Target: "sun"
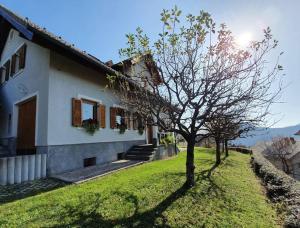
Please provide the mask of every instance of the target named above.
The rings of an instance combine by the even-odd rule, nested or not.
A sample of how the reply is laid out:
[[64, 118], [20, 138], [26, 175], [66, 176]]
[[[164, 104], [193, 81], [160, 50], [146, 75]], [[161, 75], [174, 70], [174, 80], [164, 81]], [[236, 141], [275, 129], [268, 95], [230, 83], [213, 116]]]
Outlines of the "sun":
[[241, 33], [238, 37], [237, 35], [236, 42], [239, 47], [244, 48], [248, 46], [252, 40], [253, 38], [253, 36], [251, 32], [245, 32]]

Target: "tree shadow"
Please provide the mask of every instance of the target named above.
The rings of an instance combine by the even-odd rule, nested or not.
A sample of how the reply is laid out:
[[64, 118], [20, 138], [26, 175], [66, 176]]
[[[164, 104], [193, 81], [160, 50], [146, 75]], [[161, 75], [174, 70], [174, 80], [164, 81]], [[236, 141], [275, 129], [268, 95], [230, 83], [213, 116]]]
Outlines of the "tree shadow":
[[[80, 197], [79, 204], [74, 205], [70, 204], [64, 205], [59, 216], [58, 221], [63, 221], [70, 220], [63, 224], [52, 226], [61, 228], [64, 227], [72, 227], [76, 226], [83, 227], [155, 227], [169, 227], [167, 224], [167, 218], [164, 217], [163, 212], [174, 202], [185, 195], [188, 189], [185, 185], [183, 185], [166, 198], [155, 207], [145, 212], [139, 213], [139, 201], [137, 197], [131, 193], [125, 192], [116, 191], [112, 193], [111, 197], [120, 197], [128, 203], [131, 203], [133, 206], [133, 212], [131, 216], [122, 218], [114, 219], [108, 219], [104, 217], [101, 213], [99, 209], [101, 208], [105, 198], [101, 198], [100, 194], [96, 194], [89, 196], [90, 200], [86, 201], [86, 196]], [[159, 218], [160, 224], [157, 224], [157, 219]], [[57, 217], [53, 217], [52, 219], [57, 219]], [[90, 202], [94, 202], [91, 205]]]
[[[58, 221], [59, 224], [51, 227], [77, 227], [75, 226], [84, 227], [171, 227], [168, 224], [168, 218], [164, 213], [174, 202], [187, 195], [187, 194], [201, 202], [201, 198], [210, 194], [211, 197], [224, 197], [224, 192], [204, 170], [203, 172], [196, 176], [196, 186], [193, 188], [187, 188], [185, 184], [182, 185], [154, 207], [146, 211], [142, 211], [145, 206], [143, 201], [136, 196], [133, 192], [115, 191], [110, 193], [109, 196], [103, 197], [99, 194], [82, 195], [79, 199], [79, 204], [78, 201], [74, 204], [70, 203], [60, 206], [59, 213], [55, 213], [52, 218], [44, 218], [53, 221]], [[108, 218], [106, 208], [105, 208], [112, 198], [121, 199], [120, 204], [125, 203], [125, 210], [121, 212], [127, 215], [119, 215], [115, 214], [115, 218]], [[182, 177], [185, 173], [178, 172], [180, 173], [169, 173], [167, 178], [174, 178], [174, 175]], [[202, 182], [208, 182], [204, 184], [202, 188]], [[202, 190], [198, 191], [198, 187]]]
[[18, 200], [37, 195], [42, 193], [51, 191], [65, 186], [69, 184], [67, 183], [56, 179], [50, 178], [46, 178], [48, 179], [42, 179], [31, 181], [25, 182], [25, 183], [10, 185], [4, 186], [0, 186], [0, 205], [3, 204], [12, 202]]

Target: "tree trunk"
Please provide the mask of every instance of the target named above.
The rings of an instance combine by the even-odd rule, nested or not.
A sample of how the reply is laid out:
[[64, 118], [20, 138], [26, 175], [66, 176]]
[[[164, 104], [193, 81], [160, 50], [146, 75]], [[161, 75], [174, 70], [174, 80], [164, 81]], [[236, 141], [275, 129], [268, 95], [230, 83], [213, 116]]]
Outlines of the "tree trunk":
[[186, 168], [186, 186], [190, 188], [191, 187], [195, 185], [194, 174], [195, 167], [194, 164], [194, 150], [195, 142], [193, 141], [189, 142], [188, 141], [187, 147], [187, 151]]
[[221, 154], [220, 145], [220, 141], [217, 137], [215, 140], [216, 144], [216, 165], [219, 165], [221, 162]]
[[228, 145], [228, 140], [226, 139], [224, 140], [225, 148], [225, 156], [228, 157], [229, 156]]
[[220, 140], [222, 141], [222, 154], [224, 154], [225, 150], [224, 144], [224, 140]]

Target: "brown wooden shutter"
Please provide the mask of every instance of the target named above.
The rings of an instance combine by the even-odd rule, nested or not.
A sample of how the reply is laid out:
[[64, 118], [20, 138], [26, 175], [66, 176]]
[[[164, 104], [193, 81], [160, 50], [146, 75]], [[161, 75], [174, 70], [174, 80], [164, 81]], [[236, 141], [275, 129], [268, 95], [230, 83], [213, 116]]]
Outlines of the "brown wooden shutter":
[[26, 47], [28, 46], [24, 45], [20, 48], [19, 53], [19, 69], [23, 69], [25, 68], [26, 56]]
[[79, 99], [73, 98], [72, 101], [72, 125], [76, 127], [80, 127], [82, 123], [82, 117], [81, 104], [81, 100]]
[[105, 105], [101, 105], [101, 103], [98, 108], [98, 120], [101, 128], [106, 128], [106, 118]]
[[16, 59], [17, 57], [15, 53], [12, 57], [11, 66], [11, 70], [10, 75], [13, 76], [14, 75], [16, 71], [15, 72], [16, 66]]
[[137, 119], [137, 115], [136, 112], [133, 116], [133, 130], [137, 130], [138, 128], [138, 123], [137, 125], [138, 121]]
[[2, 66], [0, 69], [0, 84], [4, 83], [5, 79], [3, 75], [4, 70]]
[[124, 115], [124, 120], [127, 130], [129, 127], [128, 114], [128, 112], [125, 112]]
[[131, 123], [131, 115], [130, 114], [132, 113], [128, 112], [127, 113], [127, 117], [126, 115], [127, 119], [127, 129], [131, 130], [130, 129], [132, 128]]
[[116, 122], [116, 108], [112, 107], [110, 107], [110, 128], [113, 129], [115, 128]]
[[10, 72], [10, 60], [9, 60], [5, 63], [4, 67], [5, 65], [5, 81], [8, 81], [9, 80]]

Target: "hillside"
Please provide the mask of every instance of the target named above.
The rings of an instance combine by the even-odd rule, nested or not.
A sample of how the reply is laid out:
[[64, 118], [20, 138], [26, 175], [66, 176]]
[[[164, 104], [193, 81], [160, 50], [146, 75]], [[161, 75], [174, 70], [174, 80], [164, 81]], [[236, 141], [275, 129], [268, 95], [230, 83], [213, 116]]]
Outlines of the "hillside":
[[249, 146], [253, 146], [258, 142], [265, 141], [269, 141], [274, 137], [282, 136], [289, 137], [293, 137], [297, 140], [300, 140], [300, 137], [294, 135], [296, 132], [300, 130], [300, 124], [296, 125], [282, 128], [258, 128], [253, 131], [249, 132], [249, 137], [238, 139], [233, 141], [234, 144]]
[[24, 199], [0, 205], [0, 227], [155, 227], [271, 227], [278, 227], [276, 210], [268, 201], [259, 181], [249, 165], [249, 155], [233, 153], [217, 168], [212, 171], [212, 175], [208, 176], [214, 163], [215, 155], [214, 150], [197, 149], [195, 154], [196, 170], [196, 186], [188, 190], [183, 187], [185, 180], [185, 152], [181, 152], [179, 156], [166, 160], [153, 162], [125, 170], [91, 181], [77, 185], [71, 185]]

